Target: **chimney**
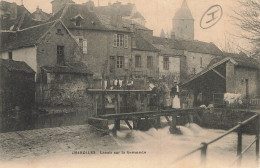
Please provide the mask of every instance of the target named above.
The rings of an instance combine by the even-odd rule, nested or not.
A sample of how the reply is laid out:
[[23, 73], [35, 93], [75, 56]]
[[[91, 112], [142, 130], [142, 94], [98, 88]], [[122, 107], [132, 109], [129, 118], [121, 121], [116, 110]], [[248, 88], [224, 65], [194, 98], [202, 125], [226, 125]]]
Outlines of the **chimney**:
[[95, 6], [93, 1], [89, 0], [89, 1], [83, 4], [83, 5], [88, 6], [86, 7], [90, 10], [88, 11], [94, 11], [94, 8]]
[[9, 10], [10, 14], [10, 19], [13, 20], [17, 18], [17, 4], [15, 3], [11, 3], [10, 6]]
[[122, 17], [120, 13], [122, 12], [120, 10], [121, 2], [117, 2], [115, 3], [111, 6], [110, 12], [111, 16], [111, 25], [115, 26], [116, 27], [122, 27]]
[[171, 32], [171, 39], [174, 40], [175, 40], [175, 32]]

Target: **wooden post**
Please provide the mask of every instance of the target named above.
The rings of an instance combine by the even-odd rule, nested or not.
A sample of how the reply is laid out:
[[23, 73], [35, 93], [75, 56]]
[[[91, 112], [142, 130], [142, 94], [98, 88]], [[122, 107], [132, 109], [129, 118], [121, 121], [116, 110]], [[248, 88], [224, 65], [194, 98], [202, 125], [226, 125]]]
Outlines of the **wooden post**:
[[239, 158], [237, 162], [237, 166], [240, 167], [241, 166], [242, 154], [241, 155], [242, 151], [242, 127], [241, 122], [239, 122], [240, 126], [238, 129], [237, 134], [238, 135], [237, 139], [238, 137], [237, 142], [237, 155]]
[[172, 120], [170, 130], [171, 135], [172, 134], [176, 133], [177, 127], [177, 119], [176, 121], [177, 115], [175, 114], [172, 115]]
[[138, 130], [138, 120], [140, 120], [136, 118], [134, 119], [133, 120], [133, 128], [134, 130]]
[[161, 128], [160, 117], [159, 113], [161, 112], [160, 105], [160, 96], [158, 90], [157, 93], [157, 99], [158, 103], [157, 106], [158, 104], [157, 108], [158, 114], [156, 118], [156, 124], [157, 122], [156, 126], [157, 128]]
[[102, 110], [102, 114], [106, 114], [105, 107], [105, 95], [102, 91], [101, 96], [101, 102]]
[[116, 130], [120, 130], [120, 121], [121, 120], [117, 119], [115, 120], [114, 121], [114, 127]]
[[259, 132], [260, 120], [259, 122], [260, 118], [258, 113], [258, 117], [256, 117], [256, 157], [257, 167], [259, 167]]
[[133, 129], [129, 122], [127, 121], [129, 120], [124, 120], [125, 122], [128, 126], [130, 130], [134, 130]]
[[117, 94], [117, 112], [119, 115], [120, 111], [120, 94]]
[[201, 167], [206, 167], [206, 163], [207, 149], [208, 144], [203, 142], [203, 144], [202, 142], [203, 148], [201, 150]]

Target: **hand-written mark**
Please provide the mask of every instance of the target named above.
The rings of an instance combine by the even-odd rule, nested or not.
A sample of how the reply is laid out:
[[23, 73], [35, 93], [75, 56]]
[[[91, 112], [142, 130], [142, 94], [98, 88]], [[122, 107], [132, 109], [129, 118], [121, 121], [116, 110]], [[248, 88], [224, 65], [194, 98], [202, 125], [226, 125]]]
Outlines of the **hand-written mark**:
[[201, 28], [205, 29], [209, 28], [213, 26], [221, 19], [223, 12], [223, 11], [220, 5], [214, 5], [210, 7], [203, 15], [200, 21], [200, 24]]

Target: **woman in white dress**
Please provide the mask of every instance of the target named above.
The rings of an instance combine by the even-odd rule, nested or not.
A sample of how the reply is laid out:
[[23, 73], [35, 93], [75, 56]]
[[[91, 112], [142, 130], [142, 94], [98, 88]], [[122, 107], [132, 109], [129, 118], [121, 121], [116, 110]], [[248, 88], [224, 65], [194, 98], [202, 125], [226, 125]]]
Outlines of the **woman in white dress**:
[[176, 86], [172, 88], [172, 93], [173, 97], [172, 102], [172, 108], [179, 109], [180, 107], [180, 103], [179, 92], [179, 88], [177, 84]]

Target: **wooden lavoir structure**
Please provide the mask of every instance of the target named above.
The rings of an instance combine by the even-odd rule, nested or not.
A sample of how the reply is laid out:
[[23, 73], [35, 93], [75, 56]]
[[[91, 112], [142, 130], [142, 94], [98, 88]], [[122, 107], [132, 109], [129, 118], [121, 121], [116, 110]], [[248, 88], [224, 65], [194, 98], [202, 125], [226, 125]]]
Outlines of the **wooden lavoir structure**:
[[[116, 136], [116, 131], [120, 129], [120, 121], [124, 121], [128, 125], [129, 129], [139, 129], [137, 123], [141, 120], [147, 121], [150, 120], [155, 120], [155, 127], [160, 128], [160, 117], [165, 117], [171, 127], [171, 133], [178, 133], [179, 131], [176, 126], [177, 126], [177, 122], [178, 118], [185, 118], [189, 122], [193, 122], [193, 116], [198, 114], [197, 112], [203, 110], [199, 108], [193, 109], [175, 109], [165, 110], [161, 109], [160, 104], [160, 98], [159, 94], [148, 90], [107, 90], [93, 89], [89, 89], [87, 92], [95, 97], [97, 95], [101, 96], [101, 102], [102, 112], [101, 114], [96, 111], [96, 116], [95, 120], [98, 120], [99, 125], [101, 120], [114, 120], [114, 127], [113, 131]], [[124, 111], [120, 111], [120, 101], [120, 97], [123, 97], [122, 102], [123, 104], [127, 104], [126, 102], [128, 97], [126, 97], [130, 94], [136, 94], [138, 99], [140, 99], [140, 94], [145, 94], [147, 99], [151, 98], [151, 96], [155, 96], [156, 100], [156, 106], [157, 106], [156, 110], [150, 111], [146, 111], [128, 112], [127, 106], [123, 107]], [[117, 104], [116, 108], [115, 113], [111, 114], [106, 114], [105, 101], [105, 94], [115, 94]], [[128, 122], [133, 120], [133, 126]], [[149, 109], [147, 104], [145, 104], [146, 108], [144, 109]], [[90, 123], [95, 123], [94, 121]]]

